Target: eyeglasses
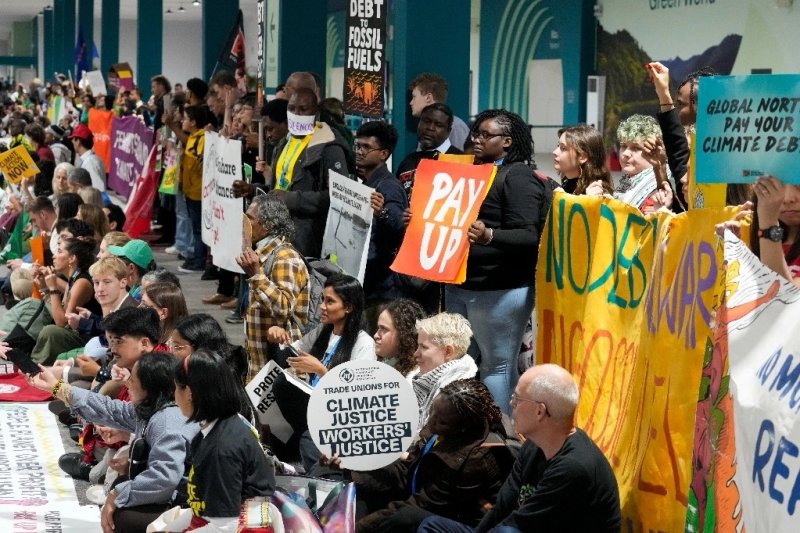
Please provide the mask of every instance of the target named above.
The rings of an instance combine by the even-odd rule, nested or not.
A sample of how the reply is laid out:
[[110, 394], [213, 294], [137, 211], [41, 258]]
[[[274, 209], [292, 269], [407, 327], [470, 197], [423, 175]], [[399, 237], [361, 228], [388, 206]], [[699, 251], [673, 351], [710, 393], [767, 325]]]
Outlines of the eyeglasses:
[[176, 344], [170, 339], [165, 342], [165, 344], [170, 351], [174, 353], [177, 350], [184, 350], [182, 349], [190, 348], [191, 346], [187, 344], [182, 345], [178, 344]]
[[372, 148], [371, 146], [359, 143], [355, 143], [354, 150], [355, 153], [359, 153], [363, 155], [367, 155], [375, 151], [382, 150], [384, 148]]
[[540, 401], [533, 399], [525, 398], [520, 396], [515, 393], [512, 393], [511, 398], [510, 404], [512, 408], [516, 408], [519, 401], [521, 401], [543, 405], [545, 408], [545, 414], [547, 417], [551, 417], [549, 410], [545, 402]]
[[503, 133], [499, 133], [495, 134], [485, 131], [478, 131], [476, 132], [471, 132], [470, 137], [473, 141], [477, 140], [481, 140], [482, 142], [486, 142], [496, 137], [507, 136], [507, 135]]

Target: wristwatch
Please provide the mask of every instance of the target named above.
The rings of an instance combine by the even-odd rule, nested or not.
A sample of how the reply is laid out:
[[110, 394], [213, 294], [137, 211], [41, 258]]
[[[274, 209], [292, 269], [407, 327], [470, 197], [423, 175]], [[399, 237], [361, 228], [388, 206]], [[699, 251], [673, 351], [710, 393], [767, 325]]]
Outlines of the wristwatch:
[[758, 234], [759, 239], [767, 239], [774, 242], [782, 243], [784, 238], [784, 230], [780, 225], [776, 225], [763, 229], [759, 229]]

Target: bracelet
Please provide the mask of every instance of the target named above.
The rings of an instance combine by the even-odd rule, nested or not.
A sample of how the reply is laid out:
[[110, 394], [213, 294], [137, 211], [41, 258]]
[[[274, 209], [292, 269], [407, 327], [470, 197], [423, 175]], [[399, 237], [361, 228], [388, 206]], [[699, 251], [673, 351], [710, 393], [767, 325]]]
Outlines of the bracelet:
[[62, 379], [57, 381], [55, 385], [53, 387], [51, 393], [51, 395], [55, 398], [62, 387], [65, 383], [66, 382]]
[[491, 228], [487, 228], [489, 231], [489, 236], [488, 240], [484, 243], [482, 244], [486, 245], [489, 245], [493, 239], [493, 229]]

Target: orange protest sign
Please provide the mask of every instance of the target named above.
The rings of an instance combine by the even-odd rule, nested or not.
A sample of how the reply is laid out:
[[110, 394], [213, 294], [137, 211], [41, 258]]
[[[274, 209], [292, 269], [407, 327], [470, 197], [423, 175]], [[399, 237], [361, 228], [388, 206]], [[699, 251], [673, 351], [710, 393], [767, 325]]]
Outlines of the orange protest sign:
[[0, 170], [3, 174], [8, 182], [15, 185], [21, 182], [23, 178], [34, 176], [39, 173], [39, 169], [30, 156], [27, 150], [23, 145], [20, 145], [0, 155]]
[[[35, 236], [37, 237], [32, 237], [29, 241], [31, 250], [32, 262], [41, 266], [45, 266], [44, 255], [44, 241], [42, 235]], [[38, 286], [34, 283], [32, 297], [41, 299], [41, 295]]]
[[441, 153], [437, 159], [439, 161], [452, 162], [456, 163], [473, 164], [474, 159], [474, 155], [470, 154], [453, 154]]
[[469, 247], [468, 230], [477, 217], [480, 206], [492, 183], [495, 170], [494, 164], [472, 165], [432, 160], [421, 160], [416, 171], [411, 206], [412, 217], [406, 231], [405, 237], [391, 269], [396, 272], [432, 281], [451, 283], [462, 283], [466, 276], [466, 264]]
[[93, 134], [93, 151], [100, 157], [104, 164], [106, 169], [110, 168], [111, 137], [112, 121], [114, 115], [112, 111], [106, 111], [93, 108], [89, 110], [88, 121], [88, 126]]

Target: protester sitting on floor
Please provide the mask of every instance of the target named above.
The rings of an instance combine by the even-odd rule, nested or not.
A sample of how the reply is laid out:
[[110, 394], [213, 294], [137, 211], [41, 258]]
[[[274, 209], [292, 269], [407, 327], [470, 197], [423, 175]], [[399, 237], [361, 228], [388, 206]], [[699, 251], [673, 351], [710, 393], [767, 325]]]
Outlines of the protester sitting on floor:
[[56, 203], [60, 195], [71, 191], [70, 190], [68, 179], [69, 173], [75, 168], [71, 163], [65, 162], [61, 162], [56, 165], [52, 181], [52, 185], [53, 193], [50, 199], [54, 203]]
[[506, 445], [507, 436], [502, 424], [502, 415], [485, 385], [474, 379], [465, 379], [452, 382], [443, 388], [432, 404], [430, 415], [420, 438], [405, 457], [377, 471], [353, 472], [349, 475], [356, 484], [358, 497], [369, 514], [357, 520], [356, 532], [363, 533], [380, 531], [384, 533], [414, 531], [426, 517], [437, 514], [474, 526], [481, 520], [484, 510], [484, 505], [494, 503], [503, 481], [510, 472], [514, 459], [513, 455]]
[[80, 381], [83, 388], [88, 388], [105, 359], [108, 345], [103, 324], [103, 318], [120, 309], [138, 306], [127, 292], [127, 267], [120, 258], [110, 257], [99, 260], [90, 267], [89, 272], [92, 277], [96, 298], [101, 307], [101, 314], [94, 314], [84, 308], [77, 308], [75, 313], [71, 313], [67, 317], [70, 329], [78, 334], [83, 340], [87, 341], [86, 345], [60, 354], [51, 369], [58, 378], [65, 375], [64, 368], [68, 367], [66, 380], [71, 383]]
[[580, 124], [559, 130], [559, 138], [556, 147], [553, 152], [554, 157], [553, 164], [556, 171], [561, 177], [562, 188], [566, 193], [581, 195], [585, 194], [590, 195], [612, 194], [614, 189], [613, 179], [605, 164], [606, 154], [602, 134], [590, 125]]
[[[328, 277], [324, 285], [323, 299], [320, 304], [321, 324], [293, 343], [289, 333], [279, 326], [272, 326], [267, 333], [271, 343], [290, 344], [297, 353], [285, 359], [289, 369], [301, 379], [307, 380], [312, 387], [330, 370], [342, 363], [352, 360], [375, 360], [374, 341], [363, 329], [364, 294], [361, 286], [357, 279], [344, 274], [334, 274]], [[309, 396], [287, 381], [280, 375], [273, 388], [276, 400], [283, 413], [293, 413], [287, 419], [295, 434], [289, 445], [292, 453], [299, 445], [300, 455], [307, 471], [318, 461], [320, 455], [308, 432], [306, 413]]]
[[126, 217], [125, 213], [121, 207], [113, 203], [105, 204], [102, 209], [108, 220], [110, 229], [114, 231], [122, 231], [126, 222]]
[[106, 234], [100, 242], [99, 249], [97, 256], [97, 259], [101, 259], [105, 257], [113, 257], [115, 256], [108, 251], [108, 247], [113, 246], [124, 247], [131, 239], [128, 234], [121, 231], [111, 231]]
[[173, 378], [176, 361], [169, 353], [145, 353], [134, 363], [128, 383], [130, 402], [114, 400], [104, 395], [73, 387], [46, 371], [29, 378], [31, 384], [39, 389], [51, 392], [71, 408], [73, 413], [87, 420], [133, 433], [134, 440], [142, 438], [149, 448], [143, 470], [136, 472], [137, 466], [132, 463], [129, 479], [120, 480], [108, 494], [101, 515], [101, 525], [105, 533], [144, 532], [148, 524], [170, 506], [175, 492], [183, 477], [189, 444], [201, 430], [199, 424], [188, 421], [174, 402], [175, 384]]
[[271, 495], [275, 487], [274, 470], [261, 448], [257, 431], [239, 412], [238, 406], [241, 398], [241, 382], [222, 355], [203, 349], [194, 351], [175, 367], [175, 401], [188, 421], [199, 423], [201, 432], [191, 443], [191, 459], [187, 482], [188, 504], [194, 515], [193, 525], [210, 523], [219, 528], [236, 526], [242, 505], [247, 498]]
[[97, 207], [102, 210], [104, 206], [104, 200], [101, 191], [100, 191], [94, 187], [83, 187], [78, 192], [84, 203], [83, 205], [93, 205]]
[[[59, 353], [82, 346], [85, 342], [76, 332], [63, 327], [68, 325], [68, 315], [76, 312], [79, 307], [87, 309], [90, 313], [101, 314], [101, 308], [94, 295], [94, 289], [89, 270], [95, 258], [95, 242], [91, 240], [83, 240], [72, 238], [59, 243], [58, 250], [53, 259], [53, 267], [46, 269], [37, 269], [34, 278], [50, 304], [49, 310], [54, 323], [44, 327], [39, 335], [31, 356], [36, 362], [47, 365], [51, 364]], [[67, 277], [66, 291], [62, 289], [57, 274]]]
[[520, 450], [512, 470], [499, 492], [496, 502], [476, 528], [445, 517], [429, 517], [421, 524], [417, 533], [507, 533], [545, 531], [555, 531], [567, 533], [619, 533], [621, 525], [619, 493], [615, 477], [606, 457], [586, 433], [574, 425], [575, 413], [578, 402], [578, 389], [574, 379], [567, 371], [557, 365], [545, 364], [531, 368], [520, 378], [511, 401], [515, 430], [527, 439]]
[[[42, 305], [40, 300], [32, 298], [33, 283], [31, 270], [25, 269], [16, 269], [9, 275], [11, 288], [14, 299], [17, 303], [0, 317], [0, 336], [4, 337], [11, 332], [16, 324], [27, 325], [33, 320], [35, 315], [40, 312]], [[28, 333], [33, 337], [37, 337], [42, 328], [41, 323], [36, 327], [27, 328]]]
[[138, 301], [141, 301], [141, 290], [140, 283], [141, 277], [155, 266], [152, 251], [150, 247], [145, 241], [138, 239], [129, 240], [124, 246], [118, 246], [108, 245], [108, 251], [109, 253], [122, 259], [129, 265], [129, 290], [132, 297]]
[[376, 333], [373, 337], [375, 344], [375, 354], [380, 361], [393, 367], [405, 376], [411, 373], [417, 365], [414, 355], [418, 346], [417, 341], [418, 337], [416, 322], [423, 319], [427, 316], [421, 306], [415, 301], [408, 299], [397, 299], [387, 304], [378, 316]]
[[176, 322], [182, 318], [188, 315], [188, 311], [184, 295], [180, 287], [171, 283], [163, 282], [157, 282], [149, 284], [142, 289], [142, 295], [141, 306], [153, 309], [158, 313], [161, 324], [161, 334], [159, 343], [166, 344], [175, 327]]
[[463, 316], [453, 313], [442, 313], [416, 321], [418, 346], [414, 356], [418, 367], [408, 375], [413, 387], [419, 407], [421, 427], [426, 423], [432, 403], [443, 387], [456, 380], [472, 378], [476, 376], [478, 369], [473, 359], [467, 353], [472, 335], [470, 324]]

